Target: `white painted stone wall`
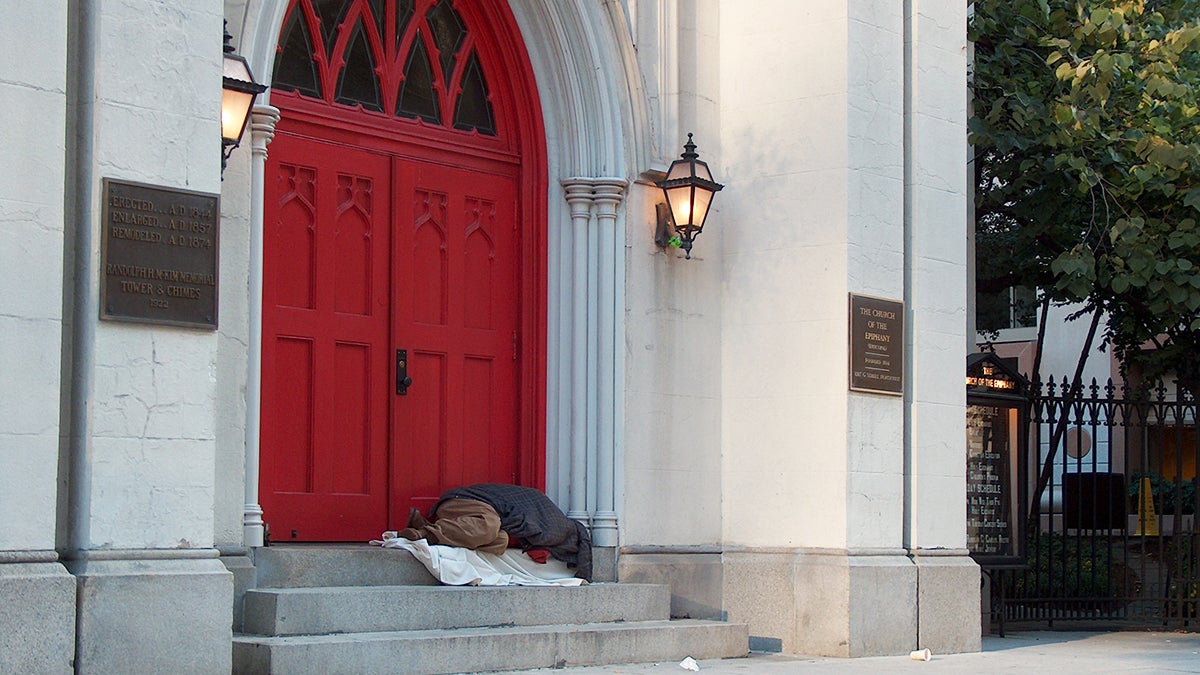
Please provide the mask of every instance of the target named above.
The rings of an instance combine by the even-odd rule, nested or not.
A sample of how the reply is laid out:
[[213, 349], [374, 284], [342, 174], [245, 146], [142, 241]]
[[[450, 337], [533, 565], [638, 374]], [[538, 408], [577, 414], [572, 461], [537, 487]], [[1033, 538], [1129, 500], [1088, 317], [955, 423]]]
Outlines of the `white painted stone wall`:
[[911, 388], [909, 394], [910, 514], [905, 545], [911, 549], [964, 549], [966, 528], [964, 459], [965, 423], [966, 293], [968, 268], [965, 220], [971, 183], [967, 171], [968, 150], [965, 131], [967, 97], [966, 82], [968, 51], [965, 39], [966, 5], [932, 0], [914, 1], [909, 30], [914, 44], [910, 49], [912, 64], [907, 201], [909, 228]]
[[[850, 0], [846, 5], [848, 16], [848, 127], [849, 211], [847, 241], [849, 292], [905, 301], [904, 158], [904, 19], [902, 3], [871, 0]], [[849, 398], [848, 468], [849, 478], [847, 546], [851, 548], [891, 548], [901, 543], [905, 497], [903, 487], [905, 429], [902, 398], [852, 392]], [[905, 382], [912, 383], [911, 350], [906, 350]], [[953, 373], [941, 372], [934, 377], [948, 377]], [[913, 308], [906, 304], [910, 317]]]
[[[721, 473], [722, 339], [722, 241], [731, 222], [723, 193], [718, 194], [704, 231], [696, 240], [690, 261], [676, 248], [659, 249], [654, 242], [655, 204], [664, 200], [660, 189], [645, 180], [632, 186], [626, 205], [625, 402], [625, 441], [622, 546], [717, 545], [721, 539], [723, 485]], [[647, 92], [651, 93], [649, 134], [654, 148], [633, 171], [663, 170], [682, 153], [687, 132], [692, 132], [702, 160], [709, 162], [719, 182], [724, 182], [721, 138], [718, 122], [720, 17], [716, 0], [702, 0], [676, 8], [674, 1], [628, 3], [639, 65]]]
[[[84, 474], [73, 478], [81, 483], [75, 545], [84, 548], [201, 548], [213, 545], [216, 370], [217, 335], [211, 331], [104, 321], [88, 328], [81, 348], [91, 352], [87, 398], [90, 413], [82, 434], [88, 459]], [[221, 3], [212, 0], [187, 4], [98, 0], [93, 8], [96, 24], [95, 67], [94, 76], [94, 135], [91, 146], [80, 148], [80, 162], [91, 174], [90, 193], [79, 197], [90, 201], [91, 249], [87, 299], [99, 298], [102, 177], [219, 194], [221, 190], [216, 139], [219, 135]]]
[[[917, 501], [911, 509], [929, 515], [921, 521], [936, 547], [962, 546], [962, 479], [965, 258], [965, 43], [962, 12], [936, 3], [914, 9], [917, 44], [909, 101], [905, 103], [905, 17], [897, 3], [862, 0], [830, 0], [823, 2], [728, 2], [721, 5], [721, 111], [725, 176], [735, 188], [721, 195], [725, 219], [724, 400], [725, 527], [729, 544], [853, 548], [900, 547], [904, 541], [906, 480]], [[906, 301], [910, 326], [906, 399], [847, 392], [847, 294], [852, 292]], [[805, 514], [782, 520], [761, 518], [762, 513]], [[918, 465], [906, 469], [905, 443]]]
[[0, 110], [5, 110], [5, 132], [0, 135], [0, 156], [7, 159], [5, 170], [0, 174], [0, 306], [0, 468], [0, 550], [51, 550], [55, 548], [54, 533], [59, 437], [60, 342], [62, 327], [63, 201], [65, 150], [67, 3], [50, 1], [43, 3], [9, 3], [0, 31], [0, 40], [9, 55], [0, 64]]
[[849, 188], [847, 21], [846, 9], [831, 1], [798, 3], [776, 1], [721, 4], [721, 107], [724, 176], [732, 187], [722, 194], [725, 250], [723, 339], [724, 399], [723, 422], [726, 542], [737, 545], [845, 547], [848, 486], [846, 450], [850, 432], [846, 392]]

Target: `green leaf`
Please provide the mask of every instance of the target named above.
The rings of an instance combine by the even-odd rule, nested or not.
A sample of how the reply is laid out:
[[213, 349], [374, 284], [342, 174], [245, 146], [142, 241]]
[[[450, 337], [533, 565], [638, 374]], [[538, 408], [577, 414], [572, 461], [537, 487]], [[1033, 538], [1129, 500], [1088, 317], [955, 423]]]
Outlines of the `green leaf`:
[[1183, 201], [1184, 205], [1188, 206], [1200, 212], [1200, 187], [1189, 189], [1186, 194]]

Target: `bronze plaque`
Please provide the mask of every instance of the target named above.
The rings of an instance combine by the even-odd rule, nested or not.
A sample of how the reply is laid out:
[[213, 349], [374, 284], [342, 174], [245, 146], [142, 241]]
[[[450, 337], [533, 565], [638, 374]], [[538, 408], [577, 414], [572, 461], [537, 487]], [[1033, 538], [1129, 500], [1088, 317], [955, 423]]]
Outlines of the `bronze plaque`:
[[850, 294], [850, 390], [896, 395], [903, 395], [904, 325], [904, 306], [902, 302]]
[[101, 319], [154, 323], [215, 329], [217, 322], [219, 195], [107, 179], [103, 181]]

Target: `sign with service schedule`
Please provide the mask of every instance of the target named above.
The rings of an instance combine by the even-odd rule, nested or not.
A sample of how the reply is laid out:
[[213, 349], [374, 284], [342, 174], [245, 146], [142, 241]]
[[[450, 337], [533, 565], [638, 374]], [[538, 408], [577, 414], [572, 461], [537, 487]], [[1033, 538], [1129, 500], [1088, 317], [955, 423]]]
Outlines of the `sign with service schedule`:
[[101, 278], [101, 319], [129, 321], [216, 329], [217, 323], [219, 195], [107, 179], [103, 180]]
[[904, 306], [902, 302], [854, 294], [850, 294], [850, 390], [900, 396], [903, 392], [904, 330]]

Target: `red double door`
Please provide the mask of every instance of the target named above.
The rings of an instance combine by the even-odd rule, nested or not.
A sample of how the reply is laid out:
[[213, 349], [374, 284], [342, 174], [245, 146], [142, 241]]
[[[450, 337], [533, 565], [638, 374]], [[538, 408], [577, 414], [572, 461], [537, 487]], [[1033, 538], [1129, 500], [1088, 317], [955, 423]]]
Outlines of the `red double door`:
[[273, 541], [363, 541], [404, 525], [410, 506], [427, 508], [446, 487], [477, 482], [518, 482], [519, 403], [518, 378], [519, 280], [517, 214], [517, 172], [460, 165], [417, 160], [396, 151], [367, 150], [280, 132], [270, 146], [265, 215], [263, 366], [260, 497]]

